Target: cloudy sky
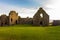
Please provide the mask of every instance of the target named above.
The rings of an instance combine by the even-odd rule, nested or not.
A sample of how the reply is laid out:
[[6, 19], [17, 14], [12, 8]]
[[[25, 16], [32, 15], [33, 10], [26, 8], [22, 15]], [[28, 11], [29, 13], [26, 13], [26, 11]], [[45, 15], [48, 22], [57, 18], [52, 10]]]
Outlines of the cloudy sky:
[[50, 17], [50, 20], [60, 20], [60, 0], [0, 0], [0, 15], [4, 14], [8, 15], [11, 10], [16, 10], [14, 11], [18, 12], [18, 14], [22, 17], [28, 17], [26, 16], [30, 17], [34, 17], [33, 16], [40, 7], [44, 7], [42, 8], [47, 12]]

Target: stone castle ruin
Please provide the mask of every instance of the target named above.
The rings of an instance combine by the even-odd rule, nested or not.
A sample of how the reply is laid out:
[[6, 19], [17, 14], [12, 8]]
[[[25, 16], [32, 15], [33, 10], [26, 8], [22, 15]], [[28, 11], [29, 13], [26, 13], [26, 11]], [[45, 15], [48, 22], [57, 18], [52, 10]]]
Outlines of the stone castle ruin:
[[3, 15], [0, 16], [0, 26], [10, 25], [21, 24], [28, 24], [40, 26], [45, 26], [49, 25], [49, 15], [42, 9], [44, 8], [39, 8], [39, 9], [33, 17], [34, 18], [28, 18], [30, 17], [25, 18], [21, 18], [21, 17], [17, 15], [19, 14], [14, 11], [10, 11], [9, 16]]

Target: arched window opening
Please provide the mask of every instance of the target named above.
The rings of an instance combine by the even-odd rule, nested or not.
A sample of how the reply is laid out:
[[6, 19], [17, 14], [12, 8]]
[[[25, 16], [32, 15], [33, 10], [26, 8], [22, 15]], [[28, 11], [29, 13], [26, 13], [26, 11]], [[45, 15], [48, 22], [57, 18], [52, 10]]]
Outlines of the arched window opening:
[[12, 23], [12, 19], [11, 17], [11, 21]]
[[17, 21], [16, 19], [16, 23], [17, 25]]
[[43, 22], [41, 20], [40, 25], [43, 25]]
[[43, 18], [43, 14], [41, 12], [40, 17]]
[[1, 26], [3, 26], [3, 23], [1, 23]]

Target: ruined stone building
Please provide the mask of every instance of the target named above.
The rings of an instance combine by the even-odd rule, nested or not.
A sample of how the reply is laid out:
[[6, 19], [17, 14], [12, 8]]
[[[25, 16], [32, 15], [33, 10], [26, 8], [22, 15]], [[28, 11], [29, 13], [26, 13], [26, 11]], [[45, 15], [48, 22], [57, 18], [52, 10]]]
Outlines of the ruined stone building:
[[54, 26], [58, 26], [56, 25], [60, 26], [60, 20], [53, 20], [53, 21], [52, 25]]
[[33, 24], [36, 25], [49, 25], [49, 16], [41, 7], [33, 17]]
[[21, 18], [21, 17], [17, 15], [19, 14], [14, 11], [10, 11], [9, 14], [9, 16], [3, 15], [0, 16], [0, 26], [10, 25], [21, 24], [28, 24], [41, 26], [39, 25], [44, 26], [50, 25], [49, 24], [49, 15], [42, 9], [44, 8], [39, 8], [39, 9], [33, 17], [34, 18], [28, 18], [30, 17], [25, 18]]

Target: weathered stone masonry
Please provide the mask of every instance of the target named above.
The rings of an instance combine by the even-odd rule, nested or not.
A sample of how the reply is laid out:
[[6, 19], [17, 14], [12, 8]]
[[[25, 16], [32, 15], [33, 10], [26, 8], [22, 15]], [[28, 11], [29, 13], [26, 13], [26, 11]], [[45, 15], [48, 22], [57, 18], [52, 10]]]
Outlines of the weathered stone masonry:
[[14, 11], [10, 11], [9, 16], [3, 15], [0, 16], [0, 26], [10, 25], [21, 24], [28, 24], [40, 26], [41, 24], [41, 26], [45, 26], [49, 25], [49, 15], [42, 9], [44, 8], [39, 8], [39, 9], [33, 17], [34, 18], [28, 18], [30, 17], [25, 18], [21, 18], [21, 17], [17, 15], [19, 14]]

